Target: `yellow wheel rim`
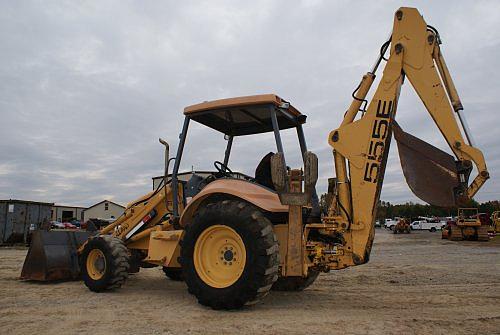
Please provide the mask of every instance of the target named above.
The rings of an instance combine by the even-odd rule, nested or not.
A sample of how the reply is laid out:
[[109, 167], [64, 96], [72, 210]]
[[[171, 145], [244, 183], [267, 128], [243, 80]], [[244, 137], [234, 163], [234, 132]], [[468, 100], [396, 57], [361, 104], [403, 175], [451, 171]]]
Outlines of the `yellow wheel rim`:
[[224, 225], [214, 225], [204, 230], [195, 243], [194, 255], [193, 256], [195, 269], [199, 277], [208, 285], [215, 288], [225, 288], [230, 286], [236, 282], [240, 277], [244, 270], [246, 262], [246, 249], [243, 241], [237, 232], [233, 229]]
[[98, 249], [92, 249], [87, 256], [86, 265], [88, 275], [94, 280], [99, 280], [104, 276], [106, 269], [106, 259], [102, 251]]

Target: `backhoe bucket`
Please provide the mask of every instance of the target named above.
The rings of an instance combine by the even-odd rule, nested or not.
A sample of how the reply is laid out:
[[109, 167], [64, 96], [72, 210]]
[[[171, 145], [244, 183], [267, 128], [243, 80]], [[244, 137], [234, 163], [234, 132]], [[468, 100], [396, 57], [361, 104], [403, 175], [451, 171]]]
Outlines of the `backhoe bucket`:
[[403, 131], [395, 121], [393, 121], [393, 130], [394, 136], [397, 142], [400, 159], [404, 175], [409, 186], [413, 193], [418, 197], [429, 204], [444, 207], [450, 207], [456, 205], [455, 189], [460, 186], [459, 177], [456, 163], [454, 157], [418, 138]]
[[40, 281], [73, 280], [80, 278], [80, 273], [77, 250], [90, 236], [92, 232], [82, 231], [66, 231], [62, 230], [54, 231], [37, 230], [33, 232], [30, 247], [24, 263], [21, 275], [21, 279]]

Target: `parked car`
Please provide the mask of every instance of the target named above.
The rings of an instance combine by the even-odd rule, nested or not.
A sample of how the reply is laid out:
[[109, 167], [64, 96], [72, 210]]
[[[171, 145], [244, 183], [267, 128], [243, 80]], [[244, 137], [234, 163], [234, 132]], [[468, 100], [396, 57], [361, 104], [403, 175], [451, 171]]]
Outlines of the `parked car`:
[[109, 219], [91, 218], [86, 222], [82, 223], [81, 228], [82, 229], [86, 229], [88, 230], [89, 223], [93, 224], [92, 225], [92, 229], [91, 230], [97, 229], [98, 230], [103, 228], [110, 224], [116, 220], [115, 218]]
[[73, 224], [69, 222], [63, 222], [64, 229], [78, 229], [76, 228], [78, 227]]
[[78, 228], [82, 227], [81, 226], [81, 222], [80, 221], [75, 219], [76, 220], [71, 220], [70, 223]]
[[56, 221], [52, 221], [50, 222], [51, 226], [50, 224], [51, 229], [64, 229], [65, 227], [63, 223]]
[[434, 232], [442, 229], [443, 224], [441, 221], [437, 220], [417, 220], [412, 222], [410, 226], [412, 230], [429, 230], [430, 232]]

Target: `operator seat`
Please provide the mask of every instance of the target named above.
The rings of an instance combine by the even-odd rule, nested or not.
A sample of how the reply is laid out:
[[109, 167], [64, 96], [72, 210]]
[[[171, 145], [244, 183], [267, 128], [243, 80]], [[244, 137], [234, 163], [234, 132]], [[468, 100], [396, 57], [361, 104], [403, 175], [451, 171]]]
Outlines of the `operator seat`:
[[[276, 191], [272, 181], [271, 168], [271, 157], [275, 154], [272, 152], [270, 152], [262, 158], [257, 167], [255, 173], [255, 181], [259, 184]], [[312, 208], [308, 216], [308, 221], [315, 222], [320, 220], [320, 213], [319, 198], [317, 194], [316, 189], [314, 188], [311, 201]]]
[[271, 157], [275, 154], [272, 152], [270, 152], [264, 156], [261, 160], [256, 168], [255, 173], [255, 180], [257, 183], [273, 190], [275, 190], [275, 188], [272, 181], [271, 168]]

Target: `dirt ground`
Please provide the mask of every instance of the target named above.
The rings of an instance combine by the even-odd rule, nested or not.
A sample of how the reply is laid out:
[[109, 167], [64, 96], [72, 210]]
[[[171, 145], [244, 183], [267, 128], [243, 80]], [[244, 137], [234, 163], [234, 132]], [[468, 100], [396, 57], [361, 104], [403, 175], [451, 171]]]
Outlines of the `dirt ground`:
[[0, 334], [236, 334], [495, 334], [500, 334], [500, 237], [486, 243], [441, 241], [440, 233], [414, 232], [409, 235], [395, 235], [378, 228], [370, 264], [322, 275], [310, 288], [300, 293], [273, 292], [258, 305], [238, 311], [228, 312], [214, 311], [198, 305], [194, 297], [188, 294], [184, 283], [169, 281], [158, 268], [140, 270], [139, 274], [133, 275], [121, 290], [111, 293], [92, 294], [81, 282], [68, 282], [53, 284], [42, 284], [18, 280], [26, 249], [16, 248], [0, 248]]

